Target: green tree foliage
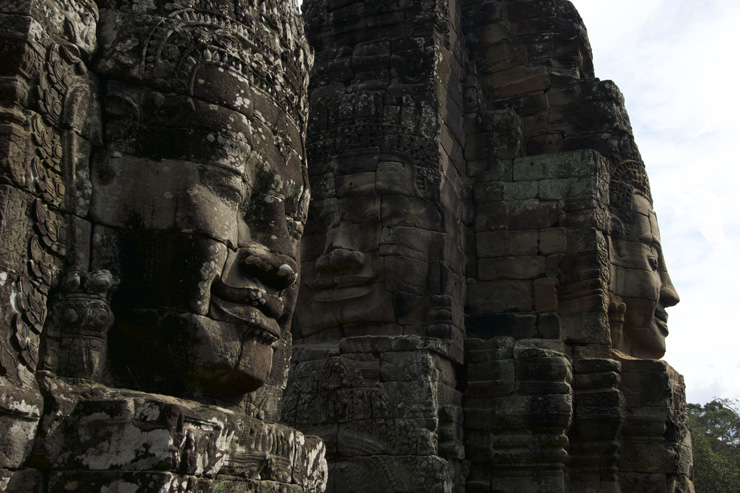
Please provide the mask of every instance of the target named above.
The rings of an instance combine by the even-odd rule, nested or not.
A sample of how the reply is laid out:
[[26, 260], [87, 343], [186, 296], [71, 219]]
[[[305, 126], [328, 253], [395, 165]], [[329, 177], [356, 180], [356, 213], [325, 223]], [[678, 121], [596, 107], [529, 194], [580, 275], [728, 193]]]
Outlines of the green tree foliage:
[[740, 402], [728, 399], [716, 399], [702, 406], [698, 404], [688, 404], [689, 424], [692, 436], [692, 440], [694, 464], [694, 482], [697, 493], [735, 493], [740, 492]]

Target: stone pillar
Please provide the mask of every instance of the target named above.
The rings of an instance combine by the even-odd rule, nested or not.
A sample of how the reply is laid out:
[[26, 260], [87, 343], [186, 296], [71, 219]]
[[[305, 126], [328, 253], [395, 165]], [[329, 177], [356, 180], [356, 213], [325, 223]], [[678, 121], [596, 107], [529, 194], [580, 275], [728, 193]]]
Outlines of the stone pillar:
[[[467, 330], [473, 336], [552, 337], [566, 342], [573, 365], [573, 423], [568, 433], [566, 488], [571, 491], [619, 491], [625, 484], [620, 457], [630, 409], [622, 380], [623, 361], [610, 352], [613, 348], [637, 357], [660, 358], [664, 351], [665, 309], [678, 301], [659, 252], [638, 251], [636, 231], [659, 239], [646, 176], [619, 90], [612, 82], [594, 79], [590, 48], [583, 23], [570, 2], [555, 0], [513, 2], [493, 0], [466, 4], [463, 23], [471, 65], [477, 83], [469, 93], [473, 102], [465, 149], [469, 176], [474, 178], [476, 257], [475, 281], [469, 285], [466, 302]], [[672, 488], [643, 474], [631, 488]], [[654, 267], [645, 267], [648, 257], [657, 259]], [[639, 272], [650, 270], [650, 280]]]
[[682, 376], [663, 361], [628, 358], [623, 355], [617, 355], [622, 365], [622, 380], [619, 387], [625, 398], [626, 417], [620, 436], [619, 478], [623, 491], [645, 492], [649, 491], [694, 492], [691, 479], [691, 444], [685, 400], [685, 388]]
[[35, 377], [40, 361], [39, 353], [48, 313], [47, 302], [63, 270], [71, 265], [87, 270], [83, 262], [90, 250], [89, 224], [81, 219], [88, 211], [90, 200], [89, 161], [92, 150], [101, 143], [99, 108], [96, 104], [97, 83], [87, 66], [96, 48], [97, 7], [93, 1], [18, 1], [0, 4], [0, 56], [3, 61], [0, 71], [0, 182], [0, 354], [0, 384], [3, 388], [0, 411], [3, 438], [0, 442], [0, 469], [7, 489], [40, 487], [41, 473], [24, 468], [43, 408], [43, 402]]
[[569, 450], [569, 486], [572, 491], [620, 492], [617, 463], [620, 449], [619, 436], [624, 420], [624, 398], [618, 388], [621, 366], [618, 361], [604, 358], [585, 358], [575, 362], [574, 425], [569, 434], [570, 445]]
[[545, 341], [537, 339], [523, 339], [515, 341], [512, 337], [500, 336], [486, 340], [467, 338], [466, 344], [465, 438], [467, 459], [471, 462], [466, 491], [474, 492], [505, 491], [535, 492], [542, 491], [564, 491], [566, 448], [568, 441], [566, 434], [573, 418], [572, 387], [572, 372], [568, 348], [559, 341]]
[[319, 434], [326, 441], [330, 470], [330, 491], [449, 491], [463, 487], [462, 395], [458, 387], [456, 367], [462, 362], [464, 277], [461, 185], [465, 166], [462, 158], [461, 91], [462, 55], [457, 1], [341, 2], [317, 0], [303, 3], [307, 30], [316, 58], [310, 89], [310, 115], [308, 149], [313, 200], [302, 246], [302, 281], [294, 328], [294, 355], [283, 418], [303, 431]]

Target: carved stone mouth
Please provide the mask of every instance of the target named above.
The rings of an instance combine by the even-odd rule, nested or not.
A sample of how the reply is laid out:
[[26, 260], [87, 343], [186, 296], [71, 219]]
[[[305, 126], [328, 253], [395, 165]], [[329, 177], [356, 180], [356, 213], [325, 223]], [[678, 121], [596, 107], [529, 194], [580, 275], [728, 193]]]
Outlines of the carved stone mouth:
[[209, 315], [214, 319], [237, 324], [243, 327], [245, 331], [244, 335], [263, 344], [270, 345], [277, 341], [280, 337], [281, 333], [279, 325], [275, 319], [267, 316], [258, 309], [252, 306], [230, 302], [222, 299], [215, 295], [212, 295]]
[[255, 287], [237, 288], [227, 285], [221, 279], [217, 279], [213, 282], [211, 294], [210, 316], [215, 319], [238, 324], [244, 327], [246, 336], [264, 344], [272, 344], [280, 338], [281, 332], [277, 319], [282, 315], [284, 308], [281, 298], [268, 293], [262, 288]]
[[667, 336], [669, 332], [667, 324], [668, 316], [665, 310], [661, 309], [657, 309], [654, 316], [654, 320], [656, 326], [663, 336]]
[[315, 291], [314, 296], [317, 302], [332, 302], [349, 300], [363, 297], [371, 293], [374, 286], [365, 284], [366, 285], [336, 287], [333, 289]]
[[236, 306], [242, 305], [255, 307], [269, 318], [277, 319], [283, 314], [284, 308], [284, 304], [281, 298], [267, 292], [264, 288], [254, 287], [245, 287], [237, 288], [226, 284], [220, 279], [216, 279], [213, 283], [211, 291], [213, 295], [222, 300], [230, 303]]
[[349, 300], [363, 297], [371, 293], [373, 289], [372, 283], [378, 276], [369, 276], [349, 275], [347, 276], [336, 276], [333, 278], [321, 278], [309, 285], [314, 292], [314, 297], [317, 302], [332, 302]]
[[336, 287], [340, 289], [342, 288], [358, 286], [369, 285], [375, 280], [377, 276], [347, 275], [349, 276], [335, 276], [334, 280]]
[[322, 277], [308, 285], [310, 288], [316, 291], [321, 290], [330, 290], [343, 289], [352, 287], [365, 286], [371, 284], [378, 276], [373, 276], [348, 275], [346, 276]]

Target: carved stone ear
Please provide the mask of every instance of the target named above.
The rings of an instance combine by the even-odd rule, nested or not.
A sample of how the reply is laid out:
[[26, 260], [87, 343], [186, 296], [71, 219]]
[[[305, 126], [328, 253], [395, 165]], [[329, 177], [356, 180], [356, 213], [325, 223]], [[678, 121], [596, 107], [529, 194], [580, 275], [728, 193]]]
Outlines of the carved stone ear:
[[420, 197], [430, 200], [433, 200], [438, 197], [442, 174], [438, 169], [419, 166], [413, 166], [414, 178], [414, 183], [416, 191]]
[[607, 232], [609, 236], [615, 239], [625, 239], [627, 231], [623, 221], [615, 215], [611, 215], [608, 220], [607, 225]]

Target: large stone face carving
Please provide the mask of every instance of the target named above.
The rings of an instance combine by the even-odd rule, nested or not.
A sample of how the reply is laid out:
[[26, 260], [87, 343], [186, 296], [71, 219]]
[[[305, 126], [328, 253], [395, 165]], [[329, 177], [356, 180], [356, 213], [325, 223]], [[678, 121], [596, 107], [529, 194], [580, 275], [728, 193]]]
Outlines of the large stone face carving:
[[[305, 1], [305, 20], [317, 60], [309, 90], [306, 77], [311, 58], [294, 3], [275, 0], [34, 0], [0, 2], [0, 262], [0, 484], [9, 491], [103, 491], [460, 492], [691, 492], [691, 455], [681, 377], [661, 360], [667, 332], [665, 309], [679, 301], [665, 270], [647, 179], [618, 88], [594, 77], [586, 29], [567, 0]], [[293, 336], [287, 334], [298, 295]], [[308, 181], [314, 195], [307, 219]]]
[[333, 491], [458, 491], [547, 492], [692, 491], [681, 378], [659, 359], [665, 351], [666, 309], [679, 301], [666, 272], [644, 168], [619, 91], [612, 82], [595, 79], [586, 29], [571, 3], [563, 0], [515, 1], [370, 2], [306, 0], [304, 8], [308, 37], [317, 54], [310, 88], [309, 169], [313, 200], [302, 246], [304, 275], [296, 313], [294, 359], [283, 414], [285, 420], [325, 438]]
[[294, 3], [215, 0], [174, 2], [35, 0], [0, 2], [0, 32], [3, 62], [0, 72], [0, 174], [0, 290], [2, 294], [0, 344], [1, 426], [8, 438], [0, 441], [2, 489], [12, 491], [323, 491], [327, 482], [322, 440], [276, 423], [290, 355], [290, 322], [296, 298], [300, 259], [298, 249], [309, 200], [305, 151], [307, 70], [312, 61]]
[[[162, 3], [147, 8], [147, 18], [128, 7], [111, 10], [103, 18], [99, 72], [121, 81], [108, 81], [106, 103], [110, 116], [106, 129], [108, 151], [94, 163], [93, 181], [96, 192], [90, 212], [96, 223], [93, 265], [121, 274], [122, 284], [114, 303], [116, 309], [115, 344], [124, 349], [112, 364], [117, 375], [130, 385], [171, 394], [238, 398], [264, 384], [271, 370], [273, 346], [286, 336], [297, 292], [298, 246], [309, 200], [300, 121], [293, 118], [298, 110], [285, 104], [300, 97], [307, 54], [291, 38], [293, 25], [274, 29], [258, 21], [255, 12], [226, 1], [184, 8]], [[255, 39], [264, 39], [278, 45], [255, 49]], [[269, 67], [284, 69], [277, 80]], [[141, 44], [127, 42], [141, 35]]]
[[[314, 197], [318, 204], [314, 208], [318, 222], [315, 228], [325, 236], [319, 256], [306, 259], [302, 273], [304, 279], [298, 316], [302, 333], [308, 336], [323, 330], [335, 330], [345, 327], [395, 322], [391, 296], [387, 288], [386, 278], [395, 274], [384, 269], [384, 260], [379, 254], [382, 230], [381, 213], [381, 199], [376, 193], [376, 171], [367, 171], [335, 177], [344, 182], [339, 184], [339, 195], [334, 186], [328, 194], [317, 193]], [[322, 234], [314, 241], [320, 245]]]
[[361, 157], [374, 163], [370, 171], [351, 172], [357, 158], [339, 157], [332, 169], [334, 185], [330, 190], [315, 189], [311, 231], [320, 231], [310, 242], [318, 245], [317, 251], [308, 251], [303, 267], [303, 285], [298, 315], [301, 333], [305, 337], [326, 329], [335, 338], [337, 333], [352, 334], [402, 334], [404, 325], [425, 325], [433, 320], [428, 316], [434, 302], [429, 297], [429, 291], [439, 295], [439, 259], [444, 243], [444, 222], [439, 201], [440, 174], [433, 170], [408, 163], [404, 157], [388, 152], [379, 157], [369, 153]]
[[665, 339], [668, 334], [666, 309], [678, 303], [678, 295], [670, 280], [661, 248], [657, 219], [652, 206], [652, 200], [646, 174], [640, 162], [621, 162], [612, 174], [610, 188], [610, 201], [612, 213], [609, 236], [610, 280], [610, 320], [612, 348], [636, 357], [659, 359], [665, 352]]

